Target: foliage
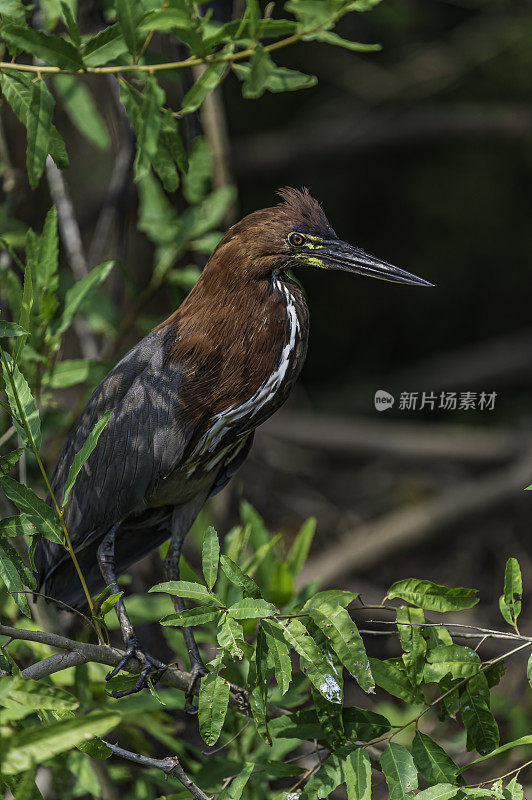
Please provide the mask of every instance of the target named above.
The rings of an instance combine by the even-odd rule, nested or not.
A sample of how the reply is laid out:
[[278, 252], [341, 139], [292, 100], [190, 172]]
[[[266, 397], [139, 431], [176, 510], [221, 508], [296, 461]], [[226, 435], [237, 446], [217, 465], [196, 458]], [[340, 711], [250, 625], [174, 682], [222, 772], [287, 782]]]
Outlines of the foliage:
[[[479, 602], [475, 590], [442, 586], [412, 578], [393, 583], [383, 604], [371, 610], [383, 616], [379, 631], [393, 637], [398, 655], [385, 659], [359, 623], [366, 607], [358, 593], [299, 585], [298, 578], [311, 546], [316, 520], [306, 520], [289, 549], [279, 535], [272, 536], [255, 510], [243, 502], [240, 524], [221, 540], [211, 525], [202, 536], [200, 577], [183, 561], [183, 580], [156, 584], [147, 597], [130, 596], [125, 600], [134, 621], [155, 622], [181, 667], [187, 660], [179, 628], [192, 627], [214, 655], [198, 689], [198, 730], [206, 745], [219, 747], [207, 757], [180, 736], [184, 689], [152, 687], [152, 692], [114, 700], [104, 693], [105, 641], [114, 622], [112, 606], [121, 593], [87, 599], [98, 644], [84, 662], [66, 669], [57, 661], [27, 669], [51, 655], [51, 645], [33, 621], [27, 595], [35, 586], [31, 554], [40, 535], [66, 549], [81, 575], [63, 516], [69, 493], [112, 412], [101, 417], [72, 461], [63, 498], [54, 497], [47, 472], [48, 443], [67, 429], [72, 417], [60, 409], [55, 391], [97, 382], [109, 366], [95, 359], [62, 358], [63, 341], [75, 331], [96, 339], [103, 332], [111, 341], [108, 353], [114, 357], [130, 327], [151, 327], [142, 315], [148, 300], [163, 286], [177, 304], [197, 278], [200, 259], [214, 248], [235, 193], [231, 186], [214, 186], [211, 154], [206, 138], [185, 139], [182, 118], [196, 113], [228, 74], [240, 81], [244, 98], [311, 87], [317, 78], [276, 64], [276, 52], [296, 42], [316, 41], [356, 51], [375, 47], [344, 40], [332, 28], [345, 13], [368, 11], [378, 0], [292, 0], [283, 4], [276, 18], [249, 0], [240, 19], [216, 22], [207, 3], [116, 0], [105, 4], [106, 26], [95, 34], [80, 32], [73, 2], [41, 2], [42, 16], [20, 0], [0, 3], [4, 60], [0, 65], [0, 88], [7, 105], [27, 130], [26, 173], [32, 191], [40, 184], [49, 156], [60, 170], [68, 169], [68, 145], [58, 127], [62, 110], [94, 148], [109, 148], [110, 136], [84, 76], [115, 76], [121, 103], [135, 137], [134, 176], [138, 191], [138, 226], [153, 247], [153, 271], [147, 287], [130, 286], [130, 307], [122, 319], [101, 287], [119, 263], [105, 260], [74, 281], [60, 260], [57, 209], [52, 206], [39, 233], [3, 214], [0, 244], [3, 251], [1, 296], [5, 319], [0, 319], [3, 406], [0, 482], [11, 514], [0, 521], [0, 612], [8, 625], [1, 625], [0, 734], [3, 739], [0, 789], [21, 798], [41, 796], [34, 780], [37, 766], [49, 767], [58, 797], [98, 796], [96, 759], [108, 760], [107, 775], [133, 797], [188, 796], [168, 754], [179, 757], [197, 786], [226, 800], [248, 797], [304, 800], [325, 797], [343, 784], [349, 800], [370, 800], [373, 774], [383, 773], [392, 800], [491, 797], [515, 800], [523, 796], [516, 777], [504, 781], [484, 778], [502, 771], [499, 755], [532, 744], [530, 735], [501, 744], [491, 699], [506, 657], [532, 646], [516, 627], [523, 600], [521, 571], [515, 558], [508, 562], [499, 608], [511, 630], [496, 635], [512, 648], [490, 661], [460, 642], [463, 631], [428, 614], [465, 612]], [[437, 732], [459, 731], [466, 750], [475, 752], [473, 780], [466, 782], [467, 757], [462, 747], [459, 766], [434, 737]], [[111, 748], [117, 737], [136, 753], [138, 768], [125, 770]], [[201, 68], [173, 109], [173, 84], [192, 66]], [[170, 63], [162, 57], [169, 39], [185, 47], [186, 57]], [[123, 673], [112, 680], [112, 688], [123, 689], [136, 679]], [[188, 598], [186, 611], [172, 612], [171, 595]], [[84, 635], [62, 646], [81, 654]], [[469, 634], [483, 641], [483, 631], [468, 625]], [[355, 693], [360, 706], [344, 702]], [[7, 448], [16, 434], [20, 447]], [[402, 713], [400, 725], [389, 709]]]

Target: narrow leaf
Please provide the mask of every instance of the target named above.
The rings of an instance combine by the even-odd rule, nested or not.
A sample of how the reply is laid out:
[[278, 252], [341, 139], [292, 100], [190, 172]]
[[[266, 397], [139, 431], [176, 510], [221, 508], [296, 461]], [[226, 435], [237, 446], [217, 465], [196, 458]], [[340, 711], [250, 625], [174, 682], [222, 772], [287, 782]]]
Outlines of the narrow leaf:
[[159, 108], [164, 104], [165, 96], [163, 89], [158, 86], [155, 78], [150, 78], [147, 82], [142, 102], [137, 113], [132, 121], [135, 129], [137, 151], [134, 165], [136, 181], [139, 181], [147, 175], [152, 161], [157, 151], [159, 135], [163, 118]]
[[312, 619], [331, 643], [332, 647], [339, 657], [342, 663], [359, 684], [364, 691], [373, 692], [375, 685], [371, 672], [370, 666], [362, 639], [355, 624], [346, 610], [339, 605], [335, 605], [324, 602], [317, 607], [311, 608], [309, 612]]
[[302, 525], [295, 539], [288, 556], [288, 565], [293, 576], [296, 576], [302, 569], [306, 561], [314, 536], [316, 528], [316, 518], [309, 518]]
[[178, 580], [180, 581], [171, 581], [163, 582], [152, 587], [149, 591], [152, 592], [158, 591], [163, 592], [180, 597], [193, 599], [201, 602], [205, 604], [216, 604], [222, 607], [222, 603], [214, 594], [210, 593], [204, 585], [193, 582]]
[[83, 67], [80, 55], [72, 44], [59, 37], [31, 28], [12, 25], [7, 25], [2, 28], [2, 37], [12, 44], [42, 60], [47, 65], [56, 66], [62, 69], [75, 72]]
[[251, 762], [245, 762], [243, 769], [232, 781], [230, 785], [223, 790], [218, 796], [218, 800], [240, 800], [240, 799], [252, 773], [255, 765]]
[[0, 520], [0, 537], [33, 536], [38, 535], [38, 530], [35, 528], [26, 515], [22, 514], [18, 516], [6, 517]]
[[463, 588], [451, 588], [436, 584], [426, 580], [412, 579], [406, 579], [393, 584], [388, 593], [389, 599], [398, 597], [427, 610], [442, 612], [471, 608], [478, 603], [478, 590]]
[[348, 800], [371, 800], [371, 762], [366, 752], [360, 747], [353, 751], [344, 762], [343, 769], [346, 786]]
[[44, 169], [46, 157], [48, 153], [54, 104], [54, 100], [43, 81], [38, 79], [33, 85], [33, 89], [27, 117], [27, 156], [26, 160], [29, 182], [32, 189], [36, 188]]
[[0, 319], [0, 338], [7, 338], [24, 336], [28, 334], [28, 331], [17, 324], [13, 322], [8, 322]]
[[462, 721], [468, 732], [468, 740], [481, 756], [496, 750], [499, 744], [499, 734], [498, 727], [485, 699], [478, 695], [473, 694], [468, 687], [462, 694], [461, 703]]
[[303, 668], [311, 682], [328, 701], [335, 703], [342, 703], [342, 688], [332, 673], [331, 667], [322, 651], [318, 647], [303, 624], [299, 619], [293, 619], [288, 623], [281, 623], [285, 638], [289, 645], [305, 659], [305, 664]]
[[418, 699], [415, 691], [405, 673], [392, 661], [382, 660], [375, 658], [369, 658], [370, 667], [375, 683], [389, 693], [409, 703], [415, 703]]
[[25, 587], [34, 588], [35, 584], [35, 579], [32, 572], [23, 561], [21, 557], [13, 547], [4, 539], [0, 539], [0, 580], [2, 580], [21, 612], [27, 617], [31, 619], [31, 615], [25, 593]]
[[200, 606], [171, 614], [163, 618], [159, 623], [164, 626], [187, 627], [205, 624], [214, 621], [219, 617], [221, 612], [219, 606], [207, 605]]
[[459, 772], [459, 768], [447, 754], [443, 748], [439, 745], [430, 737], [417, 730], [412, 745], [412, 753], [415, 764], [419, 771], [428, 782], [429, 784], [448, 783], [455, 784], [457, 781], [457, 776]]
[[261, 597], [260, 589], [253, 579], [243, 572], [239, 566], [230, 558], [223, 553], [220, 558], [220, 566], [227, 577], [234, 585], [242, 587], [247, 594], [256, 599]]
[[265, 634], [267, 648], [273, 660], [276, 680], [282, 695], [288, 690], [292, 675], [292, 665], [288, 646], [286, 643], [281, 626], [273, 620], [267, 620], [265, 619], [261, 621], [261, 627]]
[[221, 80], [227, 65], [222, 61], [217, 63], [213, 63], [206, 68], [191, 88], [186, 94], [182, 102], [181, 113], [189, 113], [199, 108], [207, 96], [214, 90]]
[[18, 449], [0, 457], [0, 477], [7, 475], [12, 468], [19, 460], [21, 456], [24, 451], [23, 449]]
[[248, 619], [262, 617], [273, 617], [278, 610], [270, 603], [261, 599], [243, 598], [228, 608], [228, 615], [236, 619]]
[[389, 800], [405, 800], [418, 786], [417, 771], [411, 754], [404, 746], [391, 741], [386, 747], [381, 757], [380, 762], [389, 790]]
[[95, 268], [80, 280], [76, 282], [72, 288], [66, 293], [64, 307], [61, 319], [54, 333], [57, 336], [63, 333], [71, 324], [83, 301], [88, 295], [93, 290], [106, 279], [114, 264], [113, 260], [103, 263]]
[[80, 471], [94, 449], [103, 430], [107, 424], [113, 412], [112, 408], [102, 416], [95, 425], [80, 449], [75, 455], [69, 470], [64, 489], [62, 504], [62, 508], [64, 509], [68, 501], [69, 494], [73, 487]]
[[117, 0], [116, 7], [117, 20], [130, 53], [135, 56], [137, 54], [138, 46], [137, 26], [140, 20], [142, 10], [139, 4], [133, 0]]
[[217, 742], [221, 732], [227, 711], [230, 691], [229, 684], [216, 673], [210, 673], [202, 678], [199, 696], [198, 718], [200, 734], [207, 745], [212, 746]]
[[13, 502], [41, 534], [51, 541], [60, 544], [64, 543], [63, 535], [58, 518], [52, 509], [30, 489], [7, 476], [0, 478], [0, 485], [9, 499]]
[[212, 591], [218, 575], [218, 569], [220, 549], [218, 536], [214, 527], [209, 526], [205, 532], [203, 540], [202, 553], [202, 568], [205, 581], [210, 591]]
[[71, 75], [59, 75], [54, 78], [54, 85], [65, 109], [72, 123], [88, 141], [100, 149], [106, 149], [109, 145], [110, 141], [108, 133], [97, 106], [88, 88], [78, 78]]
[[59, 753], [65, 752], [95, 736], [101, 736], [107, 733], [121, 721], [121, 717], [118, 713], [106, 711], [96, 711], [85, 715], [45, 725], [32, 726], [14, 734], [4, 741], [3, 761], [2, 766], [5, 773], [9, 775], [18, 773], [30, 768], [36, 763], [42, 763]]
[[[42, 438], [39, 412], [28, 384], [25, 378], [8, 354], [3, 353], [7, 364], [7, 371], [2, 362], [5, 389], [12, 413], [13, 422], [26, 446], [31, 449], [31, 442], [25, 429], [21, 422], [25, 422], [30, 435], [37, 450], [40, 449]], [[22, 409], [23, 419], [19, 423], [20, 415], [19, 402]]]

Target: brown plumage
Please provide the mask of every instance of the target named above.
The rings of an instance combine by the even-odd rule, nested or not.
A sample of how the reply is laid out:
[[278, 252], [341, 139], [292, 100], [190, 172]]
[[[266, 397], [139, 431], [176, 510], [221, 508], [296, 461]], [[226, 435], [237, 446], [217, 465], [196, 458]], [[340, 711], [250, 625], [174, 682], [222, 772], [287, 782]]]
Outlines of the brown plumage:
[[[59, 459], [51, 484], [60, 501], [71, 461], [98, 420], [108, 409], [115, 409], [94, 450], [81, 471], [66, 506], [65, 518], [73, 545], [91, 593], [110, 585], [116, 590], [116, 576], [171, 535], [171, 544], [165, 565], [168, 578], [178, 578], [178, 563], [183, 539], [206, 498], [220, 490], [238, 469], [250, 449], [254, 430], [284, 402], [303, 366], [307, 346], [308, 312], [302, 291], [288, 273], [288, 268], [307, 265], [358, 272], [404, 283], [426, 283], [339, 240], [318, 203], [306, 190], [283, 189], [279, 205], [254, 212], [233, 226], [218, 244], [197, 283], [181, 306], [164, 322], [126, 354], [95, 391], [75, 425]], [[35, 555], [39, 586], [45, 594], [74, 607], [83, 607], [85, 599], [71, 561], [62, 547], [40, 539]], [[120, 599], [117, 608], [129, 655], [135, 652], [145, 665], [138, 687], [154, 661], [141, 652]], [[189, 631], [186, 639], [194, 666], [200, 671], [201, 660]]]

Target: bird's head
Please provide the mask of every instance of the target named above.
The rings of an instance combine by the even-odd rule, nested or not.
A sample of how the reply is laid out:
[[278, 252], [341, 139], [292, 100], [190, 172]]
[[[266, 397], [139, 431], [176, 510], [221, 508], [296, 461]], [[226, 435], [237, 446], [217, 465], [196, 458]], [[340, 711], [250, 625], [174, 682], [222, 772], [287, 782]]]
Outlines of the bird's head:
[[284, 188], [278, 192], [283, 201], [276, 206], [251, 213], [233, 226], [219, 244], [215, 254], [240, 269], [245, 269], [249, 277], [261, 278], [299, 266], [310, 266], [328, 270], [341, 270], [398, 283], [427, 286], [432, 284], [384, 261], [369, 255], [362, 250], [338, 238], [319, 203], [310, 194], [307, 189]]

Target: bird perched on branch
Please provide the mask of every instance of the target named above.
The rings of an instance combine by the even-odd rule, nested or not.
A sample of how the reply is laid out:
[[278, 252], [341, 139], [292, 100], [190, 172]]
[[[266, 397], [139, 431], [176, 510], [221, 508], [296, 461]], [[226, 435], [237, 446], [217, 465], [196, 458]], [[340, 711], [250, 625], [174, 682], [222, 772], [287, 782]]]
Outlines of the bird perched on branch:
[[[303, 293], [287, 272], [293, 268], [311, 266], [327, 270], [340, 270], [399, 283], [428, 286], [427, 282], [370, 255], [338, 239], [318, 202], [305, 190], [281, 189], [281, 204], [254, 212], [233, 226], [217, 245], [196, 285], [179, 308], [123, 357], [94, 392], [75, 425], [60, 456], [51, 486], [60, 502], [71, 462], [98, 420], [110, 409], [115, 410], [72, 489], [65, 513], [67, 529], [90, 592], [94, 594], [109, 586], [117, 593], [117, 576], [170, 537], [170, 544], [165, 563], [166, 579], [179, 579], [179, 560], [184, 538], [206, 499], [220, 491], [241, 466], [251, 447], [255, 429], [284, 403], [301, 370], [307, 349], [308, 312]], [[72, 561], [62, 547], [41, 538], [35, 556], [40, 591], [76, 609], [87, 602]], [[143, 669], [133, 691], [141, 689], [150, 670], [162, 670], [166, 666], [141, 649], [121, 598], [115, 604], [127, 650], [123, 660], [108, 678], [117, 673], [132, 655], [138, 657]], [[203, 665], [190, 629], [184, 629], [194, 677], [204, 673]], [[185, 608], [181, 598], [174, 598], [177, 609]]]

